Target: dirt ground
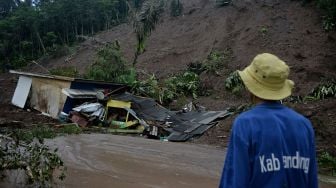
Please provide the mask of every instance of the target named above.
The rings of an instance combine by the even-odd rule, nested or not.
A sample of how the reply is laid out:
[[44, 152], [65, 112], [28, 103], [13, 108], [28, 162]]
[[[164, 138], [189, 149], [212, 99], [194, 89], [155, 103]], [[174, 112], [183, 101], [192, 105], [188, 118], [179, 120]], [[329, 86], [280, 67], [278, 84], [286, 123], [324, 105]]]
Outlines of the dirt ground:
[[22, 109], [18, 108], [11, 104], [11, 100], [14, 93], [18, 78], [15, 76], [8, 73], [2, 74], [0, 72], [0, 127], [3, 126], [7, 126], [13, 124], [17, 126], [30, 126], [34, 124], [52, 123], [56, 123], [57, 121], [43, 115], [39, 112], [36, 111], [32, 109]]

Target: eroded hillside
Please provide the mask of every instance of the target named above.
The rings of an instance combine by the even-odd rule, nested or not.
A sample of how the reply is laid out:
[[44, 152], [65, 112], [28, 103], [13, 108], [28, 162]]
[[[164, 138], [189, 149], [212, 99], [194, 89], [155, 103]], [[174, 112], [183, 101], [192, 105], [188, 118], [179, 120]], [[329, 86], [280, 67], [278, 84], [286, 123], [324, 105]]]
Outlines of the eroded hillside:
[[[153, 31], [147, 42], [145, 52], [140, 55], [136, 67], [138, 71], [156, 75], [160, 79], [166, 78], [187, 69], [188, 64], [203, 61], [213, 50], [230, 52], [230, 60], [223, 69], [218, 70], [218, 74], [208, 73], [201, 74], [201, 78], [207, 89], [212, 90], [211, 95], [206, 97], [200, 97], [195, 101], [210, 109], [217, 110], [245, 103], [247, 97], [235, 96], [225, 91], [224, 80], [232, 71], [244, 68], [257, 53], [268, 52], [276, 54], [288, 63], [292, 69], [290, 77], [296, 84], [294, 95], [306, 95], [325, 78], [335, 78], [336, 64], [336, 32], [325, 32], [322, 27], [319, 11], [313, 3], [302, 6], [301, 1], [276, 1], [272, 0], [262, 1], [233, 1], [232, 5], [217, 8], [212, 0], [183, 0], [184, 9], [182, 15], [177, 17], [171, 17], [167, 10], [155, 31]], [[110, 30], [102, 32], [80, 44], [77, 51], [72, 55], [44, 62], [41, 65], [50, 68], [65, 66], [75, 66], [82, 73], [94, 62], [97, 51], [102, 45], [101, 41], [108, 42], [119, 41], [123, 54], [128, 61], [132, 62], [135, 51], [136, 40], [131, 23], [125, 23]], [[336, 112], [333, 108], [336, 104], [335, 98], [327, 100], [294, 105], [297, 109], [311, 119], [314, 123], [319, 145], [335, 151], [335, 147], [333, 139], [335, 132], [335, 120]], [[230, 128], [232, 118], [222, 122], [198, 141], [211, 144], [225, 145]]]

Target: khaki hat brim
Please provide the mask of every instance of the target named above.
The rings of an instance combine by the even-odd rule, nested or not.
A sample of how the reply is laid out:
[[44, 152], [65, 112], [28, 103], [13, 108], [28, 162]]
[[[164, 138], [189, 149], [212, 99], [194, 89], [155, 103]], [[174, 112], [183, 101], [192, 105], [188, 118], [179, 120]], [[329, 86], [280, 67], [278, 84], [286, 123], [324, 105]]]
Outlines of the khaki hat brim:
[[292, 92], [292, 90], [294, 86], [294, 82], [290, 80], [287, 79], [283, 87], [279, 89], [268, 88], [267, 86], [263, 85], [260, 83], [250, 75], [248, 71], [248, 67], [242, 71], [238, 71], [239, 74], [247, 89], [253, 94], [258, 97], [262, 99], [271, 100], [281, 100], [290, 96]]

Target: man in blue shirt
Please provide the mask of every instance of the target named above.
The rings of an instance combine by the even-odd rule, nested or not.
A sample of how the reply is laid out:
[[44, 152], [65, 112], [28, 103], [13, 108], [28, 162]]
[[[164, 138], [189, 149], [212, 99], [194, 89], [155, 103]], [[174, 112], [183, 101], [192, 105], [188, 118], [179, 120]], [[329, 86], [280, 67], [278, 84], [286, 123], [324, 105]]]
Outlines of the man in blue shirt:
[[291, 95], [292, 89], [294, 85], [293, 81], [287, 79], [289, 74], [289, 67], [281, 60], [272, 54], [264, 53], [256, 56], [250, 65], [238, 73], [251, 95], [252, 102], [257, 105], [250, 110], [241, 114], [235, 119], [232, 130], [230, 142], [220, 183], [220, 188], [318, 188], [314, 133], [310, 121], [296, 112], [282, 105], [279, 101]]

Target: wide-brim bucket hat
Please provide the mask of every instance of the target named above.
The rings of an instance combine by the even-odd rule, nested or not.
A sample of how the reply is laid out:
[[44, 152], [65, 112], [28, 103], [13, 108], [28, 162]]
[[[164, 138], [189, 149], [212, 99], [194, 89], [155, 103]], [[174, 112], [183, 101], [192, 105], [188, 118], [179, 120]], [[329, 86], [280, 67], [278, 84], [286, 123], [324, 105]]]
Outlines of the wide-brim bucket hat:
[[262, 99], [271, 100], [281, 100], [291, 95], [294, 84], [292, 80], [287, 79], [290, 71], [288, 65], [283, 61], [276, 56], [268, 53], [264, 53], [256, 56], [253, 60], [251, 64], [242, 71], [238, 71], [239, 74], [247, 89], [253, 94], [258, 97]]

